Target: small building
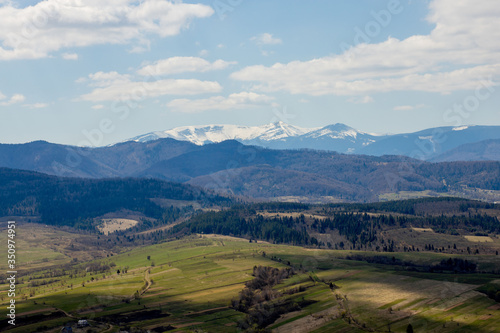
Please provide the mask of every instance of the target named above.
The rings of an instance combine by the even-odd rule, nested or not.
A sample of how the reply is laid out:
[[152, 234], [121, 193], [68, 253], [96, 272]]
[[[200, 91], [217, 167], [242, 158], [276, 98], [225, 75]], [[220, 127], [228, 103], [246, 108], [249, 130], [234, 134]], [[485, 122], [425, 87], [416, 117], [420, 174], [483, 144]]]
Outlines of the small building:
[[89, 326], [89, 324], [87, 320], [83, 319], [79, 320], [78, 319], [77, 327], [80, 328]]

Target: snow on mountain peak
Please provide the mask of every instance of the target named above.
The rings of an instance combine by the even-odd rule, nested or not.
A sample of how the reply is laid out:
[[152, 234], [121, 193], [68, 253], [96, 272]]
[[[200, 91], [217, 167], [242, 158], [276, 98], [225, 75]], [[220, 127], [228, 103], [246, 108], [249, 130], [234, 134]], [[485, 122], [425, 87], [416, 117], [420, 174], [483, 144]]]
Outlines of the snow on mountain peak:
[[218, 125], [188, 126], [179, 127], [163, 131], [154, 132], [139, 136], [131, 139], [132, 141], [143, 142], [149, 141], [161, 138], [171, 138], [183, 141], [189, 141], [198, 145], [202, 145], [208, 143], [215, 143], [233, 139], [242, 141], [253, 140], [259, 140], [266, 141], [277, 140], [302, 135], [317, 129], [315, 128], [303, 128], [287, 124], [281, 121], [261, 126]]
[[454, 131], [461, 131], [469, 128], [469, 126], [459, 126], [461, 127], [455, 127], [451, 129]]
[[151, 141], [161, 138], [170, 138], [181, 141], [188, 141], [198, 145], [203, 145], [209, 143], [218, 143], [227, 140], [236, 140], [246, 144], [254, 144], [269, 147], [277, 147], [291, 140], [299, 140], [296, 142], [302, 142], [310, 140], [334, 140], [338, 142], [342, 141], [349, 142], [349, 145], [360, 145], [365, 146], [370, 144], [375, 141], [373, 135], [356, 130], [344, 124], [339, 123], [320, 128], [304, 128], [288, 124], [282, 121], [272, 123], [260, 126], [216, 125], [188, 126], [179, 127], [163, 131], [154, 132], [133, 138], [132, 141], [143, 142]]

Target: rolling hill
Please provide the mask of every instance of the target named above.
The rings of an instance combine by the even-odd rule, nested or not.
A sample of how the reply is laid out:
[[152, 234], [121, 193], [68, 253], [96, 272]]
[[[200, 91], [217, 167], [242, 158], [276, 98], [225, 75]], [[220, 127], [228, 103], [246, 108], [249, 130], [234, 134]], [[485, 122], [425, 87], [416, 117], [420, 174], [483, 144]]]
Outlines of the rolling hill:
[[[189, 185], [150, 179], [119, 178], [105, 179], [63, 178], [28, 171], [0, 168], [0, 217], [23, 216], [31, 220], [47, 224], [77, 226], [88, 229], [93, 227], [92, 219], [111, 213], [116, 213], [126, 211], [144, 219], [151, 218], [165, 223], [170, 222], [188, 211], [180, 209], [174, 202], [182, 202], [184, 206], [190, 203], [194, 206], [202, 206], [227, 205], [231, 200]], [[161, 204], [167, 200], [169, 204]]]

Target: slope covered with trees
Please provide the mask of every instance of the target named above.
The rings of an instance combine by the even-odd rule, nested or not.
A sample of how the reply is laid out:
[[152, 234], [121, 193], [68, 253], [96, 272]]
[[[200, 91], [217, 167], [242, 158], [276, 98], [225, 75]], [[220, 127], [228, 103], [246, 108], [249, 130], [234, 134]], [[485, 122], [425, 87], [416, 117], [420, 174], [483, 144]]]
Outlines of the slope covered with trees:
[[192, 186], [151, 179], [116, 178], [112, 179], [98, 179], [62, 178], [33, 172], [0, 168], [0, 216], [26, 216], [40, 219], [44, 224], [77, 226], [87, 228], [91, 225], [90, 220], [107, 213], [124, 209], [136, 212], [148, 217], [159, 220], [171, 220], [179, 215], [180, 207], [160, 205], [156, 199], [164, 199], [193, 202], [203, 206], [218, 205], [226, 205], [230, 202], [228, 198], [213, 194]]
[[[228, 141], [200, 146], [171, 139], [161, 139], [144, 143], [128, 142], [109, 147], [95, 148], [82, 148], [58, 145], [40, 141], [22, 145], [0, 145], [0, 167], [4, 167], [37, 171], [60, 176], [96, 178], [123, 177], [145, 177], [186, 183], [232, 194], [264, 199], [289, 196], [348, 201], [377, 201], [382, 194], [403, 191], [432, 191], [436, 193], [461, 193], [464, 187], [480, 192], [486, 190], [500, 190], [500, 162], [491, 161], [469, 162], [429, 163], [402, 156], [384, 156], [348, 155], [325, 151], [305, 150], [275, 150], [252, 146], [246, 146], [236, 141]], [[473, 197], [470, 191], [463, 196]]]

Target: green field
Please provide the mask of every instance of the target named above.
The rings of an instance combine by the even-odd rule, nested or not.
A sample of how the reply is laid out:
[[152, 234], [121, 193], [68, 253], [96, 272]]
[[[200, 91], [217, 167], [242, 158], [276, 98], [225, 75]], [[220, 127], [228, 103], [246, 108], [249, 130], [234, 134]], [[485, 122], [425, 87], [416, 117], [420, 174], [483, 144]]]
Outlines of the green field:
[[[274, 290], [281, 292], [281, 298], [302, 306], [289, 313], [283, 314], [266, 328], [271, 332], [388, 332], [405, 332], [410, 323], [416, 332], [494, 332], [500, 329], [500, 308], [495, 302], [476, 290], [480, 285], [499, 278], [494, 275], [468, 274], [458, 275], [401, 271], [392, 266], [342, 259], [349, 255], [371, 255], [371, 252], [320, 250], [263, 243], [250, 243], [246, 240], [224, 236], [204, 236], [198, 235], [150, 246], [142, 247], [92, 262], [117, 265], [103, 273], [85, 272], [91, 263], [78, 263], [48, 284], [30, 287], [30, 282], [50, 280], [41, 269], [26, 277], [17, 287], [20, 295], [17, 306], [18, 326], [8, 332], [58, 332], [64, 324], [82, 318], [88, 319], [92, 325], [81, 332], [116, 332], [120, 329], [183, 332], [240, 332], [239, 323], [247, 315], [231, 308], [231, 299], [236, 298], [245, 287], [245, 282], [253, 280], [252, 271], [254, 266], [295, 267], [296, 274], [275, 286]], [[422, 263], [433, 263], [449, 256], [436, 253], [405, 253], [383, 254]], [[7, 301], [5, 294], [6, 286], [2, 285], [2, 309]], [[303, 291], [287, 292], [301, 287]], [[330, 282], [337, 286], [332, 291]], [[43, 317], [51, 313], [54, 317]], [[272, 301], [269, 312], [273, 311]]]

